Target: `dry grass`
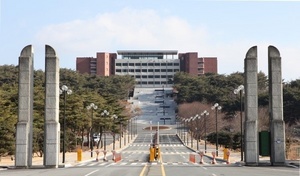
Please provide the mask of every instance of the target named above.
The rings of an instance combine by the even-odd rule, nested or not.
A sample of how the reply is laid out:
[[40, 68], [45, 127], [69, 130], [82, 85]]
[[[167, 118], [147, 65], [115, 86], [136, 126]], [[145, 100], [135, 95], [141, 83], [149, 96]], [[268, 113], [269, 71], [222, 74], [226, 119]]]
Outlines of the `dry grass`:
[[300, 160], [300, 143], [295, 143], [291, 144], [291, 145], [287, 152], [287, 159], [292, 160]]

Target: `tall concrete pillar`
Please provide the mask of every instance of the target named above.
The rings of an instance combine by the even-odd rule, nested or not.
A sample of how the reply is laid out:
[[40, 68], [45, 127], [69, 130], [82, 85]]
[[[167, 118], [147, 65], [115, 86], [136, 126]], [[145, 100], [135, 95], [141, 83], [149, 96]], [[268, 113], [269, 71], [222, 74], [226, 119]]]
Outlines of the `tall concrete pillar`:
[[46, 87], [45, 98], [45, 125], [44, 148], [44, 167], [52, 167], [57, 168], [59, 163], [60, 143], [60, 135], [59, 112], [59, 60], [54, 49], [51, 46], [47, 45], [45, 47], [45, 78], [46, 82], [45, 87]]
[[32, 135], [33, 113], [33, 70], [34, 72], [33, 63], [34, 56], [33, 53], [33, 49], [31, 45], [27, 45], [29, 46], [24, 47], [20, 54], [19, 61], [19, 86], [18, 95], [19, 93], [18, 100], [19, 103], [18, 108], [18, 121], [16, 127], [16, 143], [15, 162], [15, 166], [21, 168], [26, 168], [32, 166]]
[[244, 138], [245, 144], [245, 164], [248, 165], [258, 165], [259, 160], [258, 139], [258, 131], [257, 133], [258, 127], [258, 95], [257, 91], [258, 87], [257, 82], [257, 46], [252, 46], [248, 51], [246, 55], [246, 57], [244, 61], [245, 77], [245, 140]]
[[278, 49], [273, 46], [268, 46], [268, 58], [269, 92], [269, 110], [270, 120], [271, 142], [271, 165], [281, 165], [285, 163], [285, 124], [283, 120], [283, 104], [282, 83], [281, 60], [280, 54]]

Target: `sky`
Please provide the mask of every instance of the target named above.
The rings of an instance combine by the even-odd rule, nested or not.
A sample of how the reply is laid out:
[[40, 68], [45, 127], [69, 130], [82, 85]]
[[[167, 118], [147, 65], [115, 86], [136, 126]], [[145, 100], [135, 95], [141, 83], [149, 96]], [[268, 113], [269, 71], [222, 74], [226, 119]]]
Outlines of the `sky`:
[[244, 72], [244, 61], [247, 51], [253, 46], [258, 46], [258, 70], [268, 74], [268, 46], [273, 45], [279, 50], [282, 61], [282, 78], [287, 82], [300, 78], [300, 1], [256, 1], [201, 0], [108, 0], [28, 0], [24, 1], [16, 0], [0, 0], [0, 65], [17, 65], [21, 50], [28, 45], [33, 45], [34, 51], [34, 69], [45, 69], [45, 45], [49, 45], [54, 48], [60, 60], [60, 67], [76, 70], [76, 57], [96, 57], [96, 52], [110, 52], [115, 53], [119, 50], [176, 50], [180, 53], [193, 52], [198, 52], [198, 57], [218, 57], [218, 73], [226, 75], [237, 72]]

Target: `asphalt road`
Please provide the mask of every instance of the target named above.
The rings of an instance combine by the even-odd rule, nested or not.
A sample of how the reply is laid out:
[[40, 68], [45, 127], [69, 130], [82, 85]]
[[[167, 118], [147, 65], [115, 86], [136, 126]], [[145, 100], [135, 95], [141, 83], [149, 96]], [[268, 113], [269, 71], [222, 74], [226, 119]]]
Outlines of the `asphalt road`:
[[[183, 145], [176, 135], [176, 129], [173, 104], [171, 98], [167, 98], [165, 102], [166, 105], [171, 105], [171, 108], [165, 110], [165, 114], [160, 113], [158, 114], [155, 112], [160, 110], [159, 105], [153, 102], [158, 98], [155, 96], [160, 96], [161, 92], [150, 93], [152, 92], [144, 90], [139, 90], [138, 101], [136, 101], [143, 111], [143, 115], [138, 117], [136, 123], [137, 128], [136, 130], [138, 135], [134, 142], [126, 148], [121, 151], [122, 160], [118, 162], [113, 162], [111, 156], [107, 157], [108, 161], [99, 160], [98, 162], [92, 161], [82, 162], [67, 168], [49, 169], [43, 169], [39, 168], [35, 169], [16, 169], [0, 170], [0, 176], [80, 176], [270, 176], [299, 176], [299, 168], [293, 167], [273, 167], [269, 166], [255, 167], [250, 167], [233, 164], [227, 164], [223, 161], [217, 160], [217, 164], [211, 164], [211, 158], [204, 157], [204, 164], [190, 162], [190, 154], [200, 157], [191, 150], [191, 149]], [[151, 131], [143, 129], [150, 126], [154, 127], [165, 123], [159, 119], [167, 117], [171, 119], [165, 122], [169, 129], [159, 131], [159, 144], [161, 153], [161, 157], [159, 161], [149, 162], [149, 149], [152, 137], [156, 132], [155, 130]], [[140, 93], [144, 91], [144, 95]]]
[[172, 134], [174, 130], [168, 130], [166, 131], [160, 131], [160, 138], [161, 160], [162, 161], [149, 163], [149, 150], [151, 135], [150, 131], [139, 131], [139, 135], [133, 143], [121, 152], [122, 156], [122, 160], [116, 163], [111, 160], [111, 156], [108, 157], [108, 162], [101, 160], [98, 162], [94, 161], [90, 161], [78, 164], [68, 168], [48, 169], [11, 169], [0, 171], [0, 176], [4, 175], [9, 176], [38, 176], [42, 175], [53, 176], [116, 176], [138, 176], [142, 175], [147, 176], [182, 176], [187, 175], [192, 176], [196, 175], [211, 176], [269, 176], [267, 175], [278, 176], [286, 175], [293, 176], [299, 176], [299, 169], [288, 167], [272, 167], [268, 166], [260, 167], [253, 167], [239, 166], [234, 164], [228, 165], [218, 160], [216, 164], [211, 164], [211, 159], [204, 157], [205, 164], [193, 163], [189, 162], [189, 155], [194, 152], [183, 145], [176, 135]]

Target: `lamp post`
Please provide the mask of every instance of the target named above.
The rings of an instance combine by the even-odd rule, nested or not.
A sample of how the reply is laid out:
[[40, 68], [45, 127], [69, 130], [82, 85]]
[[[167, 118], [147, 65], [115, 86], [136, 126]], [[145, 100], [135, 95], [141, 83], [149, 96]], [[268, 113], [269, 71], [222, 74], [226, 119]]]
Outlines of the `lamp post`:
[[213, 110], [215, 110], [216, 114], [216, 120], [215, 118], [216, 122], [216, 156], [218, 156], [218, 127], [217, 123], [218, 125], [217, 120], [218, 110], [221, 110], [223, 108], [217, 103], [216, 103], [210, 108]]
[[138, 115], [135, 120], [135, 131], [136, 129], [135, 133], [137, 136], [137, 123]]
[[[192, 130], [190, 130], [191, 128], [190, 126], [188, 129], [189, 130], [191, 131], [191, 148], [192, 146]], [[192, 122], [190, 121], [194, 118], [192, 117], [191, 117], [187, 119], [187, 122]], [[187, 132], [187, 147], [188, 145], [188, 130]], [[187, 124], [190, 125], [191, 127], [191, 124]]]
[[[113, 150], [115, 150], [115, 134], [113, 131]], [[115, 115], [112, 115], [111, 119], [112, 118], [114, 123], [115, 123], [115, 119], [119, 118], [118, 117], [118, 116], [114, 114]]]
[[152, 133], [152, 121], [149, 121], [150, 127], [150, 146], [152, 146], [152, 140], [153, 142]]
[[91, 110], [91, 121], [90, 136], [90, 143], [91, 157], [93, 157], [93, 148], [94, 144], [93, 133], [92, 129], [93, 125], [93, 111], [97, 109], [98, 107], [93, 103], [92, 103], [86, 107], [88, 109], [86, 110]]
[[[103, 131], [104, 135], [104, 150], [106, 150], [106, 139], [105, 126], [104, 127], [104, 131], [103, 129], [104, 133]], [[104, 117], [109, 115], [109, 112], [106, 110], [105, 110], [101, 113], [101, 117], [102, 115]]]
[[238, 94], [239, 92], [240, 96], [240, 122], [241, 138], [240, 142], [241, 148], [241, 161], [243, 161], [243, 120], [242, 113], [243, 109], [242, 100], [242, 94], [244, 94], [244, 87], [245, 86], [241, 85], [236, 89], [234, 89], [234, 94]]
[[183, 122], [184, 120], [184, 134], [183, 132], [184, 136], [184, 143], [187, 143], [187, 139], [186, 141], [187, 135], [187, 123], [188, 119], [184, 119]]
[[70, 89], [65, 85], [63, 85], [60, 90], [60, 94], [63, 94], [64, 98], [64, 110], [63, 125], [63, 147], [62, 151], [63, 149], [63, 154], [62, 163], [65, 163], [65, 147], [66, 131], [66, 97], [67, 93], [68, 95], [72, 94], [72, 90]]
[[205, 109], [201, 114], [201, 116], [204, 116], [204, 123], [205, 137], [205, 154], [207, 150], [206, 139], [207, 141], [206, 137], [207, 139], [206, 134], [206, 116], [210, 115], [209, 114], [209, 111], [208, 113]]
[[199, 120], [201, 117], [201, 115], [200, 117], [197, 113], [193, 119], [194, 120], [196, 120], [196, 133], [197, 147], [197, 152], [199, 149]]
[[123, 126], [122, 123], [124, 122], [120, 121], [120, 131], [119, 138], [120, 144], [119, 142], [120, 145], [119, 146], [121, 150], [122, 144], [123, 130]]

